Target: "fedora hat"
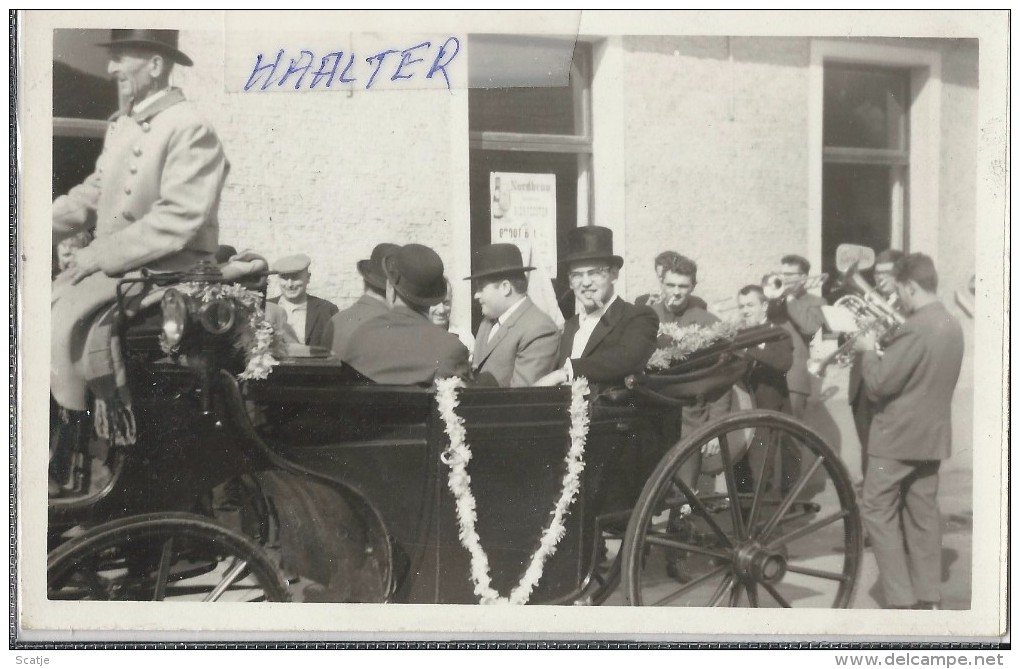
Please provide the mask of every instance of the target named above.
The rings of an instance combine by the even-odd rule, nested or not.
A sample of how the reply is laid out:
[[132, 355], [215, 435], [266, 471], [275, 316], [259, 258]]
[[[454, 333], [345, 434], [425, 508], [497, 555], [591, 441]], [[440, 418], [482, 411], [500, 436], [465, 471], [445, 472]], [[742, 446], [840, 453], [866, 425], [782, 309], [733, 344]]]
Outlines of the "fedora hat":
[[569, 230], [567, 234], [567, 244], [566, 255], [560, 260], [560, 264], [565, 264], [586, 261], [607, 261], [619, 269], [624, 263], [623, 258], [613, 254], [613, 234], [611, 229], [599, 226], [584, 226]]
[[403, 246], [391, 254], [384, 257], [383, 264], [386, 275], [398, 295], [412, 305], [427, 307], [437, 304], [444, 299], [447, 291], [444, 265], [438, 254], [432, 249], [426, 246], [412, 243]]
[[504, 274], [530, 271], [536, 268], [529, 266], [524, 266], [521, 251], [515, 244], [501, 243], [482, 246], [473, 253], [473, 260], [474, 272], [464, 280], [475, 279]]
[[192, 66], [193, 62], [189, 57], [178, 49], [178, 31], [166, 29], [113, 29], [111, 32], [110, 41], [98, 44], [97, 46], [111, 48], [132, 46], [146, 48], [169, 57], [173, 61], [185, 66]]
[[389, 243], [380, 243], [373, 248], [369, 259], [364, 259], [357, 262], [357, 270], [369, 285], [380, 290], [385, 290], [386, 284], [386, 276], [383, 264], [385, 257], [390, 255], [400, 249], [400, 245]]

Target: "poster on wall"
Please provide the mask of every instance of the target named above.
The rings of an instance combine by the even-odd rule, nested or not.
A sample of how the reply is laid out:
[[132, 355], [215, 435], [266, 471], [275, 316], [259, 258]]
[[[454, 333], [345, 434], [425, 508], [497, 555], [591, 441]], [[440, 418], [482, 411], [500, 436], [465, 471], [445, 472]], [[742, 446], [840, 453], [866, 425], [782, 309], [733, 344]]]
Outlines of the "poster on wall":
[[543, 270], [551, 277], [555, 277], [557, 272], [556, 219], [556, 174], [490, 172], [491, 219], [491, 243], [513, 243], [520, 248], [525, 262]]

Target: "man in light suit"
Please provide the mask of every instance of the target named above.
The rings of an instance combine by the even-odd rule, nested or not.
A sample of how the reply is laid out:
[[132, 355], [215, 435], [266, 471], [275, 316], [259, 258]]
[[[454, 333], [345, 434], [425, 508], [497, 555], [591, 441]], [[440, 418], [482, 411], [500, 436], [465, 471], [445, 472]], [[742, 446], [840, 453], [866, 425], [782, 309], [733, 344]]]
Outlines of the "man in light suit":
[[273, 268], [278, 274], [281, 295], [266, 301], [279, 305], [286, 313], [288, 323], [300, 339], [300, 343], [312, 346], [330, 348], [333, 341], [333, 335], [331, 319], [338, 311], [338, 307], [333, 303], [309, 294], [307, 289], [310, 278], [310, 258], [303, 253], [278, 259]]
[[457, 376], [467, 379], [471, 374], [467, 349], [455, 335], [433, 324], [428, 317], [428, 308], [441, 301], [446, 293], [443, 261], [431, 248], [417, 244], [407, 244], [383, 260], [389, 311], [364, 323], [352, 334], [345, 351], [344, 360], [349, 366], [376, 383], [405, 385], [432, 384], [436, 379]]
[[476, 335], [473, 362], [477, 383], [505, 387], [529, 387], [553, 369], [559, 344], [559, 332], [551, 318], [538, 308], [527, 296], [528, 281], [525, 272], [535, 268], [524, 266], [520, 249], [512, 244], [492, 244], [480, 248], [474, 254], [474, 273], [465, 280], [473, 280], [476, 286], [475, 297], [479, 302], [484, 319]]
[[962, 327], [946, 310], [936, 294], [938, 278], [931, 258], [917, 252], [900, 259], [894, 267], [895, 291], [908, 317], [881, 354], [876, 350], [874, 333], [860, 336], [855, 345], [862, 354], [863, 386], [876, 407], [869, 438], [868, 470], [865, 476], [862, 506], [863, 519], [873, 545], [887, 608], [935, 609], [940, 606], [941, 560], [941, 521], [937, 498], [939, 464], [951, 456], [951, 401], [961, 368], [964, 348]]
[[81, 427], [86, 421], [86, 374], [83, 348], [88, 322], [115, 299], [117, 281], [125, 274], [143, 268], [155, 271], [185, 270], [202, 260], [212, 260], [218, 245], [217, 209], [229, 166], [218, 136], [178, 89], [168, 86], [173, 65], [192, 66], [192, 60], [177, 48], [178, 35], [176, 30], [114, 29], [109, 42], [101, 45], [109, 48], [109, 72], [116, 81], [122, 108], [111, 118], [94, 172], [83, 182], [53, 202], [53, 244], [85, 230], [94, 230], [95, 240], [74, 252], [68, 267], [56, 277], [52, 288], [51, 391], [55, 400], [70, 415], [69, 425]]
[[346, 347], [351, 335], [361, 324], [388, 311], [386, 299], [386, 277], [383, 267], [383, 259], [400, 248], [398, 244], [382, 243], [375, 246], [369, 259], [358, 260], [357, 269], [363, 278], [364, 288], [363, 295], [352, 305], [333, 316], [331, 320], [332, 332], [331, 349], [343, 361]]
[[567, 320], [557, 358], [557, 369], [539, 380], [535, 385], [556, 385], [570, 382], [576, 377], [584, 377], [594, 384], [621, 384], [627, 375], [642, 372], [655, 347], [659, 321], [650, 307], [629, 304], [615, 293], [615, 284], [623, 263], [622, 257], [613, 254], [612, 230], [598, 226], [585, 226], [568, 231], [567, 254], [561, 262], [567, 265], [570, 283], [582, 312]]
[[812, 378], [807, 369], [807, 363], [810, 357], [810, 343], [825, 322], [821, 307], [826, 304], [824, 298], [806, 292], [804, 284], [809, 275], [811, 266], [808, 260], [798, 255], [786, 255], [781, 260], [781, 275], [784, 283], [792, 287], [788, 289], [781, 301], [770, 310], [770, 317], [778, 324], [788, 321], [795, 329], [798, 335], [794, 342], [794, 358], [792, 366], [787, 374], [787, 380], [792, 414], [797, 418], [802, 419], [806, 413], [807, 403], [813, 388]]

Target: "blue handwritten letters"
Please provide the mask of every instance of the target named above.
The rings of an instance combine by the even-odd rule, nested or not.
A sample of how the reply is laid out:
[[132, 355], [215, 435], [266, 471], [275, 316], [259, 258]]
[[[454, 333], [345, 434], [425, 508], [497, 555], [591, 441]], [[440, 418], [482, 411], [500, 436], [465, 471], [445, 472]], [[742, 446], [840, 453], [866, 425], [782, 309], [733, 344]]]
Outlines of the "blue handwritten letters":
[[436, 82], [452, 91], [449, 68], [461, 51], [461, 44], [458, 38], [451, 36], [440, 42], [423, 41], [403, 49], [383, 49], [365, 56], [354, 52], [332, 51], [320, 56], [310, 50], [302, 49], [296, 53], [288, 53], [286, 49], [279, 49], [275, 55], [259, 53], [243, 91], [264, 91], [273, 89], [324, 90], [354, 83], [369, 90], [383, 78], [396, 82], [416, 79]]

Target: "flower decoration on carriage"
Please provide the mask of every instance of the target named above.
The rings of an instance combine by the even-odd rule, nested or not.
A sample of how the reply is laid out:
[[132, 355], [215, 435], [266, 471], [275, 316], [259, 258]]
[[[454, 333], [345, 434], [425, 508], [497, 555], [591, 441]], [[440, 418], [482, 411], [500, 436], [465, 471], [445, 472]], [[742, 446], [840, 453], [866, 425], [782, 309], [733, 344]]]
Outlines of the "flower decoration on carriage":
[[660, 323], [658, 333], [658, 345], [646, 365], [647, 370], [658, 371], [667, 369], [689, 358], [691, 355], [722, 341], [732, 342], [738, 334], [739, 325], [728, 321], [721, 321], [705, 326], [696, 324], [681, 326], [675, 323]]
[[[212, 335], [230, 335], [233, 348], [242, 353], [245, 361], [245, 369], [237, 376], [241, 380], [265, 380], [286, 349], [283, 338], [266, 318], [263, 306], [263, 295], [238, 284], [193, 282], [184, 282], [167, 291], [163, 299], [164, 327], [160, 337], [161, 348], [166, 354], [178, 353], [190, 315], [193, 310], [204, 330]], [[190, 298], [195, 306], [189, 310], [186, 298]]]

